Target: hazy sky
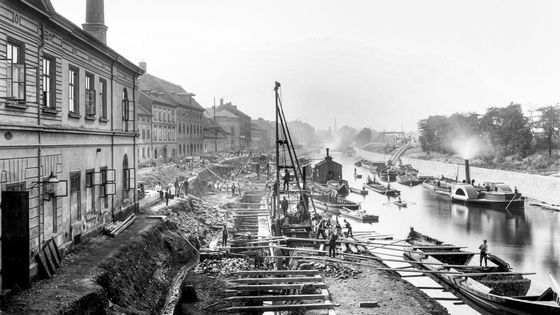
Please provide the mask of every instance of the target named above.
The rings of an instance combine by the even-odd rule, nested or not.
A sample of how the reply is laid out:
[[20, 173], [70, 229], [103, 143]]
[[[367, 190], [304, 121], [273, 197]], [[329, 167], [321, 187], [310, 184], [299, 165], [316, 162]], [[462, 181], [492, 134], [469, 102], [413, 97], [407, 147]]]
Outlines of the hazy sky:
[[[472, 111], [483, 112], [486, 107], [507, 105], [511, 101], [519, 102], [527, 109], [560, 102], [560, 1], [449, 1], [409, 1], [253, 0], [107, 0], [105, 4], [108, 45], [132, 61], [146, 60], [149, 73], [179, 84], [197, 95], [197, 100], [205, 107], [212, 106], [213, 96], [231, 101], [252, 117], [274, 118], [274, 80], [282, 82], [284, 107], [288, 119], [302, 119], [321, 129], [333, 124], [336, 117], [339, 127], [346, 124], [356, 127], [368, 126], [380, 130], [416, 130], [417, 121], [430, 115]], [[78, 25], [85, 21], [85, 0], [51, 0], [57, 11]]]

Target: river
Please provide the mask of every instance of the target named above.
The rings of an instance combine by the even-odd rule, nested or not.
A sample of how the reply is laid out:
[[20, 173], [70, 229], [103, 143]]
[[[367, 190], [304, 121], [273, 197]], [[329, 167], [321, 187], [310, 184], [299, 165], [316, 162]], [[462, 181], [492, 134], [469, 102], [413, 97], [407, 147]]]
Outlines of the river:
[[[383, 234], [393, 234], [396, 239], [406, 237], [410, 227], [414, 226], [417, 231], [456, 245], [467, 246], [467, 250], [478, 252], [477, 248], [484, 239], [488, 240], [489, 252], [507, 260], [516, 272], [537, 272], [535, 276], [528, 276], [532, 281], [531, 292], [538, 292], [550, 286], [549, 273], [560, 278], [560, 213], [525, 204], [524, 209], [510, 212], [463, 205], [451, 203], [447, 198], [436, 194], [420, 185], [412, 188], [393, 183], [401, 192], [401, 199], [411, 203], [407, 208], [399, 208], [392, 204], [387, 204], [387, 197], [370, 191], [368, 197], [352, 194], [347, 199], [361, 203], [362, 208], [380, 216], [379, 223], [371, 225], [354, 223], [354, 230], [374, 230]], [[551, 202], [559, 202], [560, 182], [559, 178], [477, 168], [471, 168], [471, 175], [477, 182], [490, 181], [503, 181], [517, 188], [526, 196]], [[456, 177], [458, 166], [446, 163], [403, 158], [403, 162], [411, 164], [425, 175]], [[358, 174], [363, 174], [363, 179], [354, 180], [352, 175], [354, 171], [354, 159], [343, 156], [342, 153], [334, 153], [334, 159], [343, 165], [343, 175], [352, 187], [361, 187], [369, 172], [366, 168], [357, 168]], [[477, 314], [466, 306], [458, 306], [450, 302], [441, 302], [454, 314]], [[387, 160], [389, 156], [357, 150], [358, 155], [372, 161]], [[426, 278], [410, 278], [410, 282], [421, 285], [432, 281]], [[425, 291], [431, 296], [451, 296], [436, 290]], [[464, 177], [464, 167], [460, 167], [459, 179]], [[478, 263], [478, 254], [471, 263]]]

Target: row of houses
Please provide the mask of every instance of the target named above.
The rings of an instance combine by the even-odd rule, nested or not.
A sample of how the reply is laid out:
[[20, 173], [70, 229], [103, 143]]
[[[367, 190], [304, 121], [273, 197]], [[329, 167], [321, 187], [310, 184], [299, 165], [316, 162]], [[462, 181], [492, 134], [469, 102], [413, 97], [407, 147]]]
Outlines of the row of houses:
[[38, 272], [37, 255], [47, 241], [52, 240], [63, 250], [100, 231], [107, 223], [122, 219], [138, 209], [137, 173], [140, 163], [213, 154], [221, 152], [267, 151], [274, 146], [274, 124], [263, 119], [253, 119], [230, 102], [207, 108], [200, 105], [192, 94], [179, 85], [148, 73], [146, 62], [137, 65], [107, 46], [103, 0], [86, 0], [86, 22], [80, 27], [58, 14], [49, 0], [2, 0], [0, 4], [0, 148], [0, 293], [15, 287], [24, 288]]

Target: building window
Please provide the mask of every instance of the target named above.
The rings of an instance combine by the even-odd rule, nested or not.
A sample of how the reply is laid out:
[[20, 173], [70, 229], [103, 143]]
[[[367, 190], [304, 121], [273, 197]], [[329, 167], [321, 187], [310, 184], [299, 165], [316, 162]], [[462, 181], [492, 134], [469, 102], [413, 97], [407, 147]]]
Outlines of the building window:
[[6, 59], [7, 77], [6, 76], [7, 93], [6, 98], [17, 101], [25, 101], [25, 65], [24, 60], [23, 45], [12, 42], [7, 42], [7, 55]]
[[106, 119], [107, 119], [108, 115], [107, 110], [107, 81], [104, 79], [100, 79], [99, 86], [100, 89], [99, 94], [100, 99], [102, 108], [101, 118]]
[[129, 101], [127, 89], [125, 88], [122, 93], [122, 104], [123, 116], [122, 114], [124, 126], [124, 131], [128, 131], [129, 125]]
[[56, 108], [55, 96], [56, 92], [55, 81], [56, 83], [56, 63], [54, 59], [49, 57], [44, 56], [42, 60], [42, 106], [49, 108]]
[[126, 154], [125, 153], [123, 160], [123, 191], [122, 196], [123, 194], [123, 200], [129, 198], [130, 182], [130, 170], [128, 166], [128, 158]]
[[108, 202], [109, 198], [106, 194], [107, 174], [107, 167], [100, 167], [100, 175], [101, 179], [100, 188], [100, 196], [103, 200], [102, 204], [105, 210], [106, 209], [108, 208]]
[[94, 176], [94, 169], [89, 169], [91, 170], [86, 170], [86, 199], [90, 205], [91, 209], [90, 207], [91, 212], [95, 212], [96, 209], [95, 188], [93, 180]]
[[92, 117], [95, 116], [96, 112], [96, 105], [95, 103], [96, 93], [94, 85], [94, 79], [93, 75], [86, 73], [85, 80], [85, 98], [86, 112], [86, 116]]
[[70, 212], [71, 222], [73, 222], [81, 220], [81, 198], [80, 171], [75, 172], [70, 172], [70, 193], [71, 191], [70, 200]]
[[145, 148], [142, 148], [142, 157], [145, 158], [146, 157], [145, 152]]
[[148, 129], [146, 130], [147, 138], [148, 139], [150, 139], [150, 129]]
[[79, 79], [78, 74], [79, 76], [79, 70], [70, 66], [68, 74], [68, 100], [69, 112], [73, 114], [79, 114]]

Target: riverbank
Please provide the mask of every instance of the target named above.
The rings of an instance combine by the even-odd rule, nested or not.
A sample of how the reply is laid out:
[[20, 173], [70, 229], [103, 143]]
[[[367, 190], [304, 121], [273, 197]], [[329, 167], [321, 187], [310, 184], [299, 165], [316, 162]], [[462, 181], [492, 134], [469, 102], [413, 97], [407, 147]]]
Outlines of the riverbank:
[[[540, 151], [521, 159], [514, 156], [509, 156], [504, 158], [490, 157], [477, 157], [470, 159], [470, 165], [474, 167], [502, 170], [516, 172], [538, 175], [560, 177], [560, 150], [553, 150], [552, 156], [548, 156], [548, 151]], [[463, 165], [464, 163], [464, 158], [455, 155], [432, 152], [425, 152], [418, 146], [408, 149], [402, 157], [434, 161], [445, 163]], [[393, 153], [386, 153], [385, 146], [369, 146], [366, 151], [377, 153], [390, 155]]]

